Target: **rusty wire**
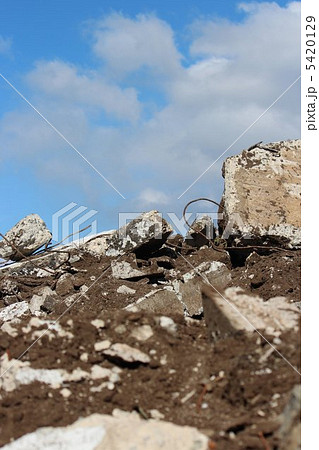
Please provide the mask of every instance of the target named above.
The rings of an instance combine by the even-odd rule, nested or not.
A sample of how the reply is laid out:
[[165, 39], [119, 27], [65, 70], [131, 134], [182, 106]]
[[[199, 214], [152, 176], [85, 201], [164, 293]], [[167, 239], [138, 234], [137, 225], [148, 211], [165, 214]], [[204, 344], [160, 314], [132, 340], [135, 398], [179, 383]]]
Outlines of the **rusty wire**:
[[183, 212], [183, 217], [185, 222], [190, 229], [204, 237], [214, 250], [221, 252], [226, 252], [229, 250], [264, 250], [281, 251], [292, 252], [295, 250], [284, 249], [280, 247], [273, 246], [259, 245], [235, 246], [224, 246], [222, 247], [217, 245], [203, 233], [193, 228], [189, 223], [186, 218], [187, 208], [192, 204], [201, 201], [207, 201], [216, 205], [223, 211], [223, 207], [219, 203], [211, 199], [202, 197], [192, 200], [185, 205]]
[[[28, 256], [24, 255], [17, 247], [14, 243], [7, 238], [0, 232], [0, 235], [8, 244], [11, 247], [21, 256], [21, 261], [26, 260], [33, 264], [35, 268], [41, 269], [47, 272], [51, 275], [54, 275], [60, 267], [67, 263], [70, 259], [70, 252], [66, 250], [52, 250], [60, 245], [67, 239], [70, 237], [80, 233], [86, 230], [92, 226], [88, 224], [88, 226], [80, 230], [69, 235], [56, 244], [50, 247], [48, 247], [51, 241], [45, 245], [45, 248], [35, 252]], [[55, 269], [51, 270], [33, 263], [34, 261], [40, 259], [50, 253], [65, 253], [68, 255], [67, 259], [57, 266]], [[4, 268], [9, 266], [20, 261], [15, 261], [4, 266]]]

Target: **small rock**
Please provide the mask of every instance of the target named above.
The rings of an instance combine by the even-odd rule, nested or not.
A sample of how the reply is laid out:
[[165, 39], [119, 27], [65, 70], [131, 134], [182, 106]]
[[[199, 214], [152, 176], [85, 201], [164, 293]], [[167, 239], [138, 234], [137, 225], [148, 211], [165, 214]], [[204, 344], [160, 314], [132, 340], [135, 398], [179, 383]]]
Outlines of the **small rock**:
[[129, 287], [125, 285], [121, 285], [117, 290], [117, 293], [128, 295], [132, 295], [136, 293], [136, 290], [132, 289]]
[[111, 266], [112, 270], [112, 274], [114, 278], [123, 279], [128, 279], [144, 277], [145, 276], [143, 272], [142, 271], [132, 267], [130, 263], [126, 261], [112, 261]]
[[95, 351], [99, 352], [107, 349], [111, 346], [111, 342], [108, 340], [105, 340], [98, 342], [94, 344], [94, 347]]
[[114, 330], [115, 332], [119, 334], [123, 334], [126, 333], [127, 329], [126, 329], [125, 325], [121, 324], [117, 326], [116, 326]]
[[43, 287], [36, 296], [34, 294], [30, 302], [30, 309], [33, 314], [34, 314], [42, 310], [46, 311], [44, 312], [49, 312], [53, 311], [58, 301], [58, 299], [57, 294], [53, 291], [47, 286]]
[[80, 355], [80, 360], [83, 362], [88, 362], [88, 353], [85, 352]]
[[63, 396], [61, 397], [68, 398], [71, 396], [72, 392], [67, 388], [63, 388], [62, 390], [61, 388], [60, 394]]
[[155, 409], [151, 409], [149, 412], [151, 418], [156, 420], [160, 420], [165, 418], [164, 414], [163, 414], [159, 411]]
[[165, 316], [161, 316], [159, 319], [159, 325], [172, 335], [176, 334], [177, 330], [177, 326], [173, 319], [172, 319], [169, 317]]
[[104, 351], [103, 353], [107, 356], [117, 359], [123, 362], [130, 363], [141, 363], [146, 364], [150, 362], [150, 357], [146, 354], [139, 350], [131, 347], [126, 344], [116, 343], [111, 346], [110, 349]]
[[94, 365], [91, 369], [91, 377], [93, 380], [105, 378], [110, 378], [112, 374], [112, 372], [110, 369], [102, 367], [98, 365]]
[[8, 306], [4, 308], [0, 309], [0, 319], [4, 322], [8, 321], [21, 316], [29, 312], [29, 306], [27, 302], [25, 301], [21, 301], [23, 302], [16, 303]]
[[148, 311], [160, 314], [175, 314], [184, 315], [184, 309], [183, 305], [177, 296], [175, 292], [165, 289], [157, 289], [159, 290], [152, 291], [148, 294], [138, 300], [133, 304], [126, 307], [125, 309], [132, 311], [132, 308], [135, 308], [134, 311]]
[[152, 328], [148, 325], [143, 325], [136, 328], [131, 332], [131, 336], [139, 341], [145, 341], [149, 339], [154, 334]]
[[100, 319], [95, 319], [91, 321], [91, 324], [98, 329], [104, 328], [105, 326], [105, 321]]

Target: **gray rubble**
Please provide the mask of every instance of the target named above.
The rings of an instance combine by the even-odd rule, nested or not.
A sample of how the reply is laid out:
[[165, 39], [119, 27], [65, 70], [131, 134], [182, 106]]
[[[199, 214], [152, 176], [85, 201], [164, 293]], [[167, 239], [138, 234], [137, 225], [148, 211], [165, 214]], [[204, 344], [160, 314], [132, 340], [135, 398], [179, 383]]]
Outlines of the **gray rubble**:
[[[5, 234], [5, 238], [0, 241], [0, 258], [17, 261], [23, 259], [23, 256], [29, 256], [37, 250], [50, 242], [52, 238], [52, 234], [47, 228], [45, 222], [36, 214], [30, 214], [21, 220]], [[10, 243], [14, 244], [11, 247]]]
[[156, 210], [149, 211], [151, 212], [144, 213], [119, 229], [117, 233], [110, 239], [108, 248], [106, 252], [106, 256], [117, 256], [122, 255], [127, 252], [141, 253], [146, 252], [150, 254], [161, 247], [173, 231], [172, 227], [161, 216]]

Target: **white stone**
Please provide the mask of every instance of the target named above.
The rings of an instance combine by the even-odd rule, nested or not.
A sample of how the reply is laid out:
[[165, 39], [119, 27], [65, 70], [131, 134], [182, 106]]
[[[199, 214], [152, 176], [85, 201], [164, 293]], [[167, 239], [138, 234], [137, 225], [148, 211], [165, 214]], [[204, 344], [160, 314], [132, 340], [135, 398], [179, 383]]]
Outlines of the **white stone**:
[[138, 327], [132, 330], [131, 335], [131, 336], [139, 341], [145, 341], [149, 339], [154, 333], [150, 325], [143, 325]]
[[61, 397], [68, 398], [71, 396], [72, 392], [67, 388], [63, 388], [62, 390], [61, 388], [60, 394], [63, 396]]
[[171, 334], [176, 334], [177, 330], [177, 326], [173, 319], [172, 319], [169, 317], [165, 316], [161, 316], [159, 319], [159, 325]]
[[111, 346], [110, 349], [104, 351], [103, 353], [108, 356], [114, 357], [129, 363], [133, 363], [135, 362], [148, 364], [150, 361], [150, 357], [146, 354], [139, 350], [131, 347], [126, 344], [116, 343]]
[[98, 329], [104, 328], [105, 326], [105, 321], [100, 319], [95, 319], [91, 321], [91, 324]]
[[117, 293], [128, 295], [132, 295], [136, 293], [136, 290], [133, 289], [125, 285], [121, 285], [119, 288], [118, 286]]
[[111, 345], [111, 341], [107, 340], [102, 340], [104, 341], [96, 342], [94, 345], [94, 347], [95, 351], [99, 352], [108, 349]]
[[4, 308], [0, 309], [0, 319], [4, 322], [8, 321], [21, 316], [29, 312], [29, 306], [27, 302], [25, 301], [21, 301], [23, 302], [16, 303], [8, 306]]
[[4, 450], [40, 450], [44, 449], [49, 450], [124, 450], [132, 449], [137, 450], [207, 450], [209, 439], [195, 428], [177, 425], [163, 421], [151, 420], [147, 421], [143, 420], [135, 413], [126, 413], [119, 411], [113, 411], [113, 416], [94, 414], [88, 417], [77, 420], [74, 424], [66, 427], [52, 427], [42, 428], [32, 433], [26, 435], [3, 447]]

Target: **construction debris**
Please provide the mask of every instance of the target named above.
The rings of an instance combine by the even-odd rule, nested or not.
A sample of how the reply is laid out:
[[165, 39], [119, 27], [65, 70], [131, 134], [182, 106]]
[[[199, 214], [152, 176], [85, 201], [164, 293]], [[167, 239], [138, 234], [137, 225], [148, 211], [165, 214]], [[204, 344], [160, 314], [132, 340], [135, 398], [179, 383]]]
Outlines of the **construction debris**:
[[[209, 215], [195, 219], [185, 237], [173, 234], [173, 229], [157, 211], [146, 212], [116, 231], [107, 231], [64, 245], [46, 247], [37, 254], [38, 245], [48, 245], [51, 234], [37, 221], [9, 244], [10, 235], [1, 241], [0, 246], [14, 262], [8, 261], [0, 270], [0, 440], [4, 448], [54, 448], [59, 445], [67, 450], [75, 448], [127, 448], [127, 443], [138, 448], [196, 448], [201, 449], [284, 448], [298, 444], [299, 429], [298, 408], [290, 399], [292, 390], [300, 381], [300, 255], [298, 229], [299, 140], [256, 146], [225, 162], [224, 222], [219, 223], [223, 236], [218, 234]], [[232, 220], [239, 207], [248, 228]], [[243, 234], [248, 230], [252, 238], [247, 241]], [[119, 407], [127, 415], [116, 416]], [[240, 180], [244, 180], [244, 191], [240, 186]], [[219, 203], [204, 198], [215, 206]], [[188, 202], [187, 207], [201, 199]]]
[[241, 154], [227, 158], [223, 167], [223, 174], [225, 181], [224, 193], [221, 204], [221, 212], [222, 217], [219, 222], [220, 230], [229, 245], [277, 245], [287, 248], [300, 248], [301, 238], [300, 232], [301, 220], [301, 140], [291, 140], [267, 144], [266, 148], [275, 149], [277, 154], [265, 151], [265, 145], [261, 148], [257, 146], [252, 149], [244, 150]]
[[52, 234], [47, 228], [43, 220], [36, 214], [31, 214], [21, 220], [3, 236], [3, 239], [0, 243], [0, 258], [11, 260], [18, 261], [30, 255], [43, 246], [48, 244], [52, 238]]

